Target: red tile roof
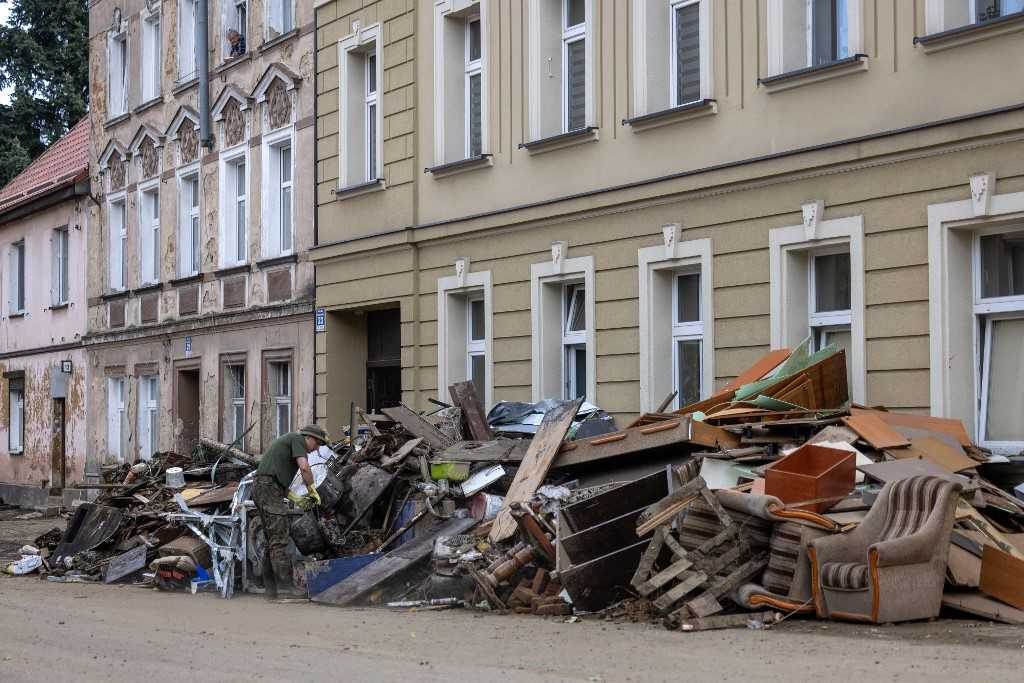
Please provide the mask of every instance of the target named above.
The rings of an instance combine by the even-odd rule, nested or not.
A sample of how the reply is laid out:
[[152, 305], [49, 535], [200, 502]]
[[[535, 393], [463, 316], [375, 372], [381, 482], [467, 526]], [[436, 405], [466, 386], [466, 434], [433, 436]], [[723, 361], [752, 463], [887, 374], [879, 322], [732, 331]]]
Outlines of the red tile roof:
[[53, 144], [9, 183], [0, 190], [0, 213], [64, 187], [88, 176], [89, 168], [89, 126], [87, 118], [82, 118], [68, 133]]

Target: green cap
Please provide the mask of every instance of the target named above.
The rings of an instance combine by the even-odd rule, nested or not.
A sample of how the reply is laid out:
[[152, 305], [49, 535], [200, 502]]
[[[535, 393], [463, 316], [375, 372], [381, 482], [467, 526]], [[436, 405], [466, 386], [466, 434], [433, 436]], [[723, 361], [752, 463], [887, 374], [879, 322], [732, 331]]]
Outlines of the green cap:
[[326, 444], [329, 440], [329, 434], [321, 426], [314, 424], [310, 424], [301, 428], [298, 432], [300, 435], [307, 436], [317, 439]]

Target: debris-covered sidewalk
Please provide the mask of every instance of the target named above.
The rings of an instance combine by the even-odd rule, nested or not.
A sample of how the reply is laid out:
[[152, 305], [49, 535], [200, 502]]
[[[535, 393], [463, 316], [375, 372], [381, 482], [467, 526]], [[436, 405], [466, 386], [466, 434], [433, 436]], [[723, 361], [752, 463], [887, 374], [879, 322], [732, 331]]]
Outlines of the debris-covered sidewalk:
[[[599, 408], [579, 400], [497, 404], [486, 416], [471, 382], [451, 386], [452, 404], [423, 415], [401, 405], [368, 415], [353, 406], [348, 438], [309, 456], [322, 505], [309, 510], [294, 505], [290, 519], [294, 580], [314, 602], [333, 605], [363, 604], [430, 610], [464, 607], [569, 618], [596, 613], [608, 618], [659, 622], [672, 629], [699, 631], [732, 627], [765, 628], [795, 616], [878, 623], [929, 619], [944, 610], [1014, 624], [1024, 624], [1024, 455], [994, 455], [972, 444], [960, 421], [849, 404], [845, 353], [833, 346], [813, 353], [809, 339], [797, 349], [772, 351], [713, 396], [676, 411], [645, 414], [621, 429]], [[257, 456], [205, 439], [187, 456], [164, 452], [148, 462], [112, 469], [96, 501], [76, 508], [64, 528], [42, 535], [7, 572], [38, 573], [50, 581], [134, 582], [169, 590], [262, 592], [267, 571], [264, 534], [250, 497]], [[296, 474], [296, 501], [305, 488]]]

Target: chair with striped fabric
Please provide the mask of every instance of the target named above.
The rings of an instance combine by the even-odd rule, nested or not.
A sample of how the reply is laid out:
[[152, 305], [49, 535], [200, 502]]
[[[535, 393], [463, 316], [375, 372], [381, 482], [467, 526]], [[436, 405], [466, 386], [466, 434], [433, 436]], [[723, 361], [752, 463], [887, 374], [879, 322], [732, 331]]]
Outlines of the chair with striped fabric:
[[962, 485], [939, 477], [915, 476], [886, 484], [863, 522], [849, 533], [814, 539], [809, 545], [815, 606], [818, 617], [844, 619], [882, 623], [931, 618], [939, 615], [955, 507]]

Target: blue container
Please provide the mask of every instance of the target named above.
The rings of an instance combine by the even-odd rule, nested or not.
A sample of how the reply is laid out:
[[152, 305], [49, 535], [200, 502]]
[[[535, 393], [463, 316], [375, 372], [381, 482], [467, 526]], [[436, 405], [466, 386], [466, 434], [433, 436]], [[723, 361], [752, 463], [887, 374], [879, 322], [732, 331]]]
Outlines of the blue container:
[[306, 563], [306, 577], [308, 593], [311, 598], [343, 580], [383, 556], [383, 554], [358, 555], [343, 557], [328, 560]]

